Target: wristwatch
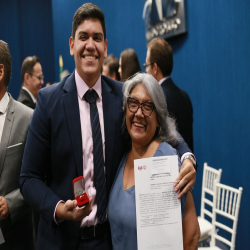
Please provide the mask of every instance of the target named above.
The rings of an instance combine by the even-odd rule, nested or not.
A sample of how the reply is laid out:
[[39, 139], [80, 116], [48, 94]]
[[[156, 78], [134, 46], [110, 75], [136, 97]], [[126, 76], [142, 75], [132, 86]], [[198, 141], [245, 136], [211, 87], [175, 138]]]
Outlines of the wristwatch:
[[197, 166], [196, 162], [191, 154], [188, 154], [184, 156], [183, 161], [184, 163], [184, 160], [188, 159], [191, 160], [195, 169], [196, 170], [197, 170]]

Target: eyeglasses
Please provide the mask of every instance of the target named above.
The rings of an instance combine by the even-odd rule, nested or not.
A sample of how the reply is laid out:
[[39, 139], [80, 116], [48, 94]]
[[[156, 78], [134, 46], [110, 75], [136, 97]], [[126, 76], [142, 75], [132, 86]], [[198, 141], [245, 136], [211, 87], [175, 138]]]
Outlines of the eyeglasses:
[[147, 63], [149, 64], [145, 63], [143, 65], [145, 71], [146, 71], [147, 67], [153, 65], [155, 63]]
[[141, 106], [141, 109], [144, 116], [149, 117], [152, 113], [155, 107], [154, 104], [148, 101], [146, 101], [142, 103], [139, 102], [135, 99], [129, 96], [127, 100], [128, 108], [132, 113], [136, 113]]
[[32, 74], [29, 75], [34, 76], [39, 80], [44, 80], [44, 75], [39, 75], [39, 76]]

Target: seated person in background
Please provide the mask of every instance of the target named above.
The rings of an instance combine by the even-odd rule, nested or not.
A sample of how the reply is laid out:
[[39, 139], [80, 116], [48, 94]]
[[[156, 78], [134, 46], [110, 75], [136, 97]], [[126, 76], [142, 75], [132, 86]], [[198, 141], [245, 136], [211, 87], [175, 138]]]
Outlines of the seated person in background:
[[120, 76], [118, 71], [119, 67], [119, 62], [117, 58], [112, 54], [110, 54], [104, 59], [103, 64], [102, 70], [102, 74], [109, 77], [114, 80], [120, 81]]
[[[162, 89], [155, 79], [155, 78], [148, 74], [138, 73], [131, 79], [125, 82], [123, 89], [124, 96], [123, 107], [124, 113], [123, 128], [123, 132], [126, 136], [128, 149], [122, 159], [112, 188], [110, 194], [108, 209], [108, 214], [111, 230], [113, 249], [137, 249], [136, 209], [135, 204], [134, 160], [143, 158], [172, 155], [177, 155], [177, 151], [173, 147], [179, 139], [175, 127], [175, 123], [173, 119], [169, 117], [166, 105], [166, 101]], [[183, 219], [183, 239], [184, 249], [197, 249], [200, 232], [192, 195], [189, 191], [188, 194], [183, 196], [181, 199]], [[179, 169], [181, 165], [179, 157]]]
[[36, 56], [30, 56], [26, 58], [25, 58], [22, 64], [21, 73], [22, 83], [22, 87], [20, 93], [20, 94], [17, 100], [27, 106], [35, 110], [36, 104], [38, 91], [41, 89], [44, 82], [43, 80], [44, 78], [39, 58]]
[[119, 65], [119, 70], [118, 70], [120, 75], [121, 81], [125, 82], [128, 78], [138, 72], [141, 72], [141, 69], [139, 61], [136, 52], [132, 49], [130, 48], [123, 50], [120, 56]]

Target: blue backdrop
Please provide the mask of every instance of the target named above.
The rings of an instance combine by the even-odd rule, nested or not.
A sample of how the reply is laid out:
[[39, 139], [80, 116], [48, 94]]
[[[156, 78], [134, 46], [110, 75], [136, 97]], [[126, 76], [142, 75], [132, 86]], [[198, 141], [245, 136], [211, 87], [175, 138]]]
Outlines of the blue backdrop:
[[[236, 249], [250, 249], [249, 244], [250, 221], [247, 210], [249, 203], [247, 199], [250, 195], [249, 187], [250, 167], [250, 155], [248, 149], [250, 138], [249, 126], [250, 122], [249, 102], [250, 88], [248, 77], [248, 73], [250, 69], [250, 34], [249, 30], [250, 18], [248, 12], [250, 8], [250, 1], [220, 0], [201, 1], [186, 1], [187, 33], [169, 40], [174, 50], [174, 67], [172, 77], [176, 84], [188, 92], [192, 101], [194, 110], [194, 141], [195, 153], [199, 166], [194, 192], [197, 214], [200, 214], [200, 203], [203, 166], [204, 161], [218, 169], [223, 169], [221, 182], [237, 188], [242, 185], [243, 191], [236, 241]], [[70, 56], [68, 43], [71, 32], [71, 27], [73, 16], [77, 8], [86, 1], [48, 0], [39, 1], [25, 0], [21, 1], [13, 0], [1, 0], [1, 20], [0, 39], [5, 40], [9, 43], [13, 59], [13, 77], [9, 90], [16, 98], [20, 88], [20, 71], [21, 63], [25, 56], [37, 54], [41, 59], [46, 81], [58, 81], [59, 69], [59, 54], [63, 55], [64, 69], [74, 71], [74, 59]], [[144, 63], [146, 54], [146, 45], [144, 25], [142, 15], [145, 0], [115, 0], [97, 0], [92, 2], [96, 4], [105, 12], [106, 20], [108, 47], [108, 53], [112, 53], [119, 57], [121, 51], [129, 47], [133, 48], [138, 54], [141, 65]]]
[[43, 71], [45, 77], [44, 82], [51, 82], [55, 81], [54, 43], [53, 41], [52, 18], [51, 0], [40, 0], [36, 1], [30, 0], [0, 0], [0, 19], [1, 23], [0, 34], [0, 39], [6, 41], [9, 45], [12, 57], [12, 78], [9, 87], [9, 91], [15, 99], [19, 96], [20, 89], [22, 84], [20, 71], [23, 60], [28, 56], [37, 55], [40, 59]]

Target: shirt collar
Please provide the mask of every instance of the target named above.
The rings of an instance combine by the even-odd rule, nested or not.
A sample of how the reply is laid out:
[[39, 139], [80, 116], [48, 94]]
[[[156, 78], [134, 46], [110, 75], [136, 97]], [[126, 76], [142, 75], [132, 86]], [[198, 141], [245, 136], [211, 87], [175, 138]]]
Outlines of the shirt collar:
[[159, 85], [160, 85], [166, 80], [171, 77], [169, 76], [163, 78], [159, 81]]
[[[76, 68], [75, 71], [75, 80], [77, 88], [77, 91], [80, 98], [83, 99], [83, 98], [85, 94], [90, 88], [88, 86], [79, 75], [77, 72]], [[102, 97], [101, 82], [101, 73], [100, 76], [97, 81], [91, 89], [94, 89], [97, 93], [101, 101]]]
[[22, 89], [23, 89], [28, 92], [28, 93], [32, 99], [34, 103], [36, 103], [36, 99], [33, 95], [27, 88], [23, 86]]
[[0, 101], [0, 113], [6, 114], [4, 113], [6, 113], [9, 101], [9, 96], [7, 92], [6, 92], [2, 99]]

